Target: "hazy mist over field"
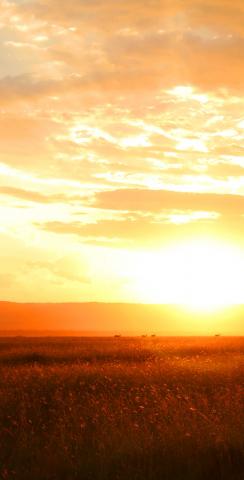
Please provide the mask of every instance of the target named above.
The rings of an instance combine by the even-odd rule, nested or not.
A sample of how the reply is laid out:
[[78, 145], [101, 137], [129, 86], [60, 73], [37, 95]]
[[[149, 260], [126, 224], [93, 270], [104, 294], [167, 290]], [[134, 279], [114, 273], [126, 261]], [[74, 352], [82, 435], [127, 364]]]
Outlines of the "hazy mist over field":
[[136, 335], [144, 334], [175, 335], [212, 335], [216, 334], [229, 335], [244, 335], [244, 306], [234, 306], [217, 311], [201, 312], [174, 305], [122, 304], [89, 303], [59, 304], [20, 304], [5, 302], [0, 302], [0, 333], [11, 334], [55, 335], [60, 334], [65, 335], [69, 334], [82, 335], [109, 335], [113, 334]]

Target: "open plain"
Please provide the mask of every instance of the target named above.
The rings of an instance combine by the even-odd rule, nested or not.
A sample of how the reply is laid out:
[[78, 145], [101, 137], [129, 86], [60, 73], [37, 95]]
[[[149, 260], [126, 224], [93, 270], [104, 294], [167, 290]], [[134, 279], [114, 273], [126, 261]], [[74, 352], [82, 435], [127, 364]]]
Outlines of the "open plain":
[[34, 338], [0, 338], [0, 479], [7, 480], [166, 480], [240, 480], [244, 478], [244, 412], [243, 405], [244, 337], [138, 337], [70, 338]]

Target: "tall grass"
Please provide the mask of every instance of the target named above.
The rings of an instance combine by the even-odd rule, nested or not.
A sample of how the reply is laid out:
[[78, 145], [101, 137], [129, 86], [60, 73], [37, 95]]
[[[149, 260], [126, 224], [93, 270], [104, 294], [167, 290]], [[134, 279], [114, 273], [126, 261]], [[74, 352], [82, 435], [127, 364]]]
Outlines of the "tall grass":
[[123, 338], [79, 339], [75, 338], [37, 339], [0, 339], [0, 474], [2, 479], [25, 480], [137, 480], [206, 480], [240, 480], [244, 478], [244, 413], [243, 404], [244, 338]]

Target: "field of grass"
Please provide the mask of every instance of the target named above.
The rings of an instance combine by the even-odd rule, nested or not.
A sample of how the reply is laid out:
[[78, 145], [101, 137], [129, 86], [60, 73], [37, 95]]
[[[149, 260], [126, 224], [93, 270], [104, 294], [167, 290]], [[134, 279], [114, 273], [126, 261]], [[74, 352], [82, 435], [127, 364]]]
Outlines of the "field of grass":
[[244, 371], [244, 338], [83, 338], [20, 338], [0, 338], [0, 478], [4, 480], [204, 480], [242, 480], [244, 476], [244, 407], [243, 397]]

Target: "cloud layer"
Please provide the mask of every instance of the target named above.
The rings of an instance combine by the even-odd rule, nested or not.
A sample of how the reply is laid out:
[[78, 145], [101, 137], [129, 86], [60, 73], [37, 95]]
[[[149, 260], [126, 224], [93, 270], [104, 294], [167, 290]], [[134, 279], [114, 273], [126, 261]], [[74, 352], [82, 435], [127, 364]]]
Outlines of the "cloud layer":
[[[0, 282], [8, 299], [37, 298], [55, 300], [64, 295], [66, 299], [107, 299], [109, 286], [116, 285], [114, 300], [129, 299], [122, 265], [130, 250], [155, 248], [166, 243], [201, 235], [214, 235], [242, 246], [244, 203], [243, 79], [244, 61], [244, 1], [216, 0], [152, 0], [145, 2], [138, 0], [74, 0], [68, 3], [62, 0], [0, 0], [1, 15], [0, 22], [1, 55], [0, 68], [0, 212], [1, 218], [0, 235], [1, 259], [2, 270]], [[108, 259], [113, 267], [105, 275]], [[45, 285], [42, 296], [40, 289], [41, 284]]]

